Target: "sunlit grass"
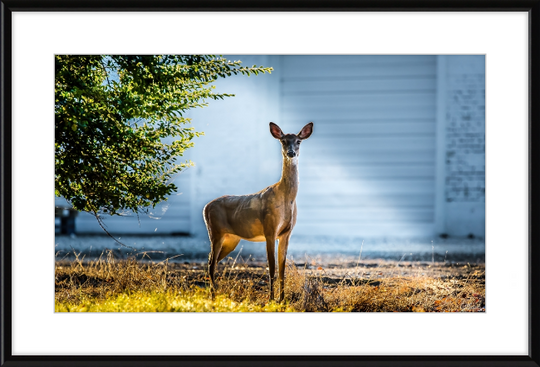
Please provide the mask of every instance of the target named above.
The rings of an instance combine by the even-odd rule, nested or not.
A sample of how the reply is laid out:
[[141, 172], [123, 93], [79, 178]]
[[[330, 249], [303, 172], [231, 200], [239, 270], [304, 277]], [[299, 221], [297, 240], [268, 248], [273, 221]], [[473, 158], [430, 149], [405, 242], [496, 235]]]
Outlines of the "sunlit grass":
[[291, 262], [287, 265], [284, 303], [269, 302], [268, 287], [268, 275], [264, 265], [230, 261], [220, 265], [217, 276], [219, 288], [213, 300], [210, 294], [205, 269], [198, 264], [170, 264], [166, 261], [157, 263], [128, 260], [117, 260], [109, 253], [94, 261], [82, 262], [77, 258], [71, 262], [57, 263], [55, 278], [55, 312], [310, 312], [485, 312], [485, 269], [483, 264], [466, 264], [456, 265], [441, 263], [406, 264], [402, 263], [366, 263], [340, 269], [326, 269], [322, 266], [297, 266]]
[[163, 292], [154, 292], [138, 291], [140, 292], [124, 293], [110, 297], [103, 300], [98, 300], [94, 298], [83, 298], [77, 303], [72, 303], [65, 301], [55, 301], [55, 311], [58, 312], [291, 312], [295, 310], [285, 304], [280, 304], [272, 302], [262, 306], [257, 304], [250, 303], [249, 301], [237, 302], [223, 295], [217, 295], [213, 301], [207, 291], [198, 291], [191, 294], [175, 294], [171, 291]]

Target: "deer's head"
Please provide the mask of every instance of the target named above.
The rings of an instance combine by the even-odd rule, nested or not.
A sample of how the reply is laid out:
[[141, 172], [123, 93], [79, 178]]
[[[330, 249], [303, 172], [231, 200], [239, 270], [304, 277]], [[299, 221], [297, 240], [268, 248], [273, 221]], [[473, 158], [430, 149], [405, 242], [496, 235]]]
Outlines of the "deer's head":
[[313, 121], [304, 126], [301, 131], [297, 134], [284, 134], [278, 125], [270, 121], [270, 131], [273, 137], [281, 142], [282, 146], [282, 153], [284, 157], [289, 158], [299, 157], [299, 152], [301, 141], [307, 139], [312, 134], [313, 130]]

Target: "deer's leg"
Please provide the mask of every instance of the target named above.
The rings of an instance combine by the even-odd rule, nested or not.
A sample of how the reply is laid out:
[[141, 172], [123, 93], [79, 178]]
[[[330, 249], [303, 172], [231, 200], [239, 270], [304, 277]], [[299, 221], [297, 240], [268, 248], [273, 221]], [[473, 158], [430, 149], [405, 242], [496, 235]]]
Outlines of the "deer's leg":
[[275, 264], [275, 249], [276, 235], [272, 234], [266, 236], [266, 246], [268, 263], [269, 271], [269, 300], [274, 300], [274, 289], [273, 284], [274, 286]]
[[218, 261], [218, 257], [221, 251], [223, 240], [223, 236], [217, 236], [211, 235], [211, 250], [209, 255], [208, 268], [209, 275], [212, 293], [213, 296], [216, 288], [214, 278], [216, 265]]
[[286, 258], [289, 241], [292, 232], [288, 232], [279, 238], [278, 253], [278, 271], [279, 287], [279, 291], [278, 302], [282, 302], [284, 298], [284, 284], [285, 274]]
[[235, 249], [238, 244], [240, 240], [240, 238], [236, 236], [234, 236], [228, 235], [224, 240], [221, 247], [217, 261], [218, 262], [222, 260], [224, 258]]

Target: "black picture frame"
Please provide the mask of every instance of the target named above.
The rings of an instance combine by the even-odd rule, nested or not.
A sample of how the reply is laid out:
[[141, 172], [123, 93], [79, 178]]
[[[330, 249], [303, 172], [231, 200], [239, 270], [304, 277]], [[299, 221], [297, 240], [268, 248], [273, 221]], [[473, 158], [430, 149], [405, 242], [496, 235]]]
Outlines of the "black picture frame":
[[[130, 366], [233, 366], [237, 367], [257, 365], [261, 367], [278, 365], [283, 366], [396, 366], [491, 366], [496, 367], [509, 366], [540, 366], [540, 268], [535, 266], [540, 263], [539, 231], [532, 226], [540, 219], [532, 204], [537, 194], [533, 189], [533, 172], [538, 172], [539, 159], [533, 159], [537, 150], [532, 142], [539, 141], [540, 99], [540, 0], [498, 0], [438, 1], [384, 0], [368, 1], [336, 0], [332, 1], [302, 0], [285, 1], [281, 0], [250, 2], [243, 0], [217, 1], [213, 0], [192, 2], [165, 0], [84, 0], [76, 1], [54, 0], [1, 0], [1, 17], [1, 132], [0, 162], [1, 176], [1, 291], [1, 348], [0, 365], [8, 367], [25, 366]], [[409, 356], [189, 356], [97, 356], [91, 355], [59, 356], [13, 356], [12, 351], [12, 265], [12, 225], [11, 216], [12, 204], [11, 164], [12, 112], [11, 80], [12, 60], [12, 13], [16, 11], [406, 11], [432, 11], [436, 12], [453, 11], [526, 11], [529, 15], [529, 178], [529, 270], [529, 331], [528, 356], [496, 356], [492, 355], [472, 356]]]

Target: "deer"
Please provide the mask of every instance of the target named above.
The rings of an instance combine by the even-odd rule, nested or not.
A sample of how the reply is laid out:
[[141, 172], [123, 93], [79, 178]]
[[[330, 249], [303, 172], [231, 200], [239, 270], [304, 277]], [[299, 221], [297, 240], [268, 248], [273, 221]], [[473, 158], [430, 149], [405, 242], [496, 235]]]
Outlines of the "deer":
[[241, 239], [253, 242], [266, 242], [266, 247], [269, 275], [269, 301], [274, 300], [275, 252], [275, 244], [278, 239], [278, 268], [279, 292], [278, 301], [282, 302], [284, 298], [285, 269], [288, 246], [292, 231], [296, 223], [297, 213], [296, 197], [298, 192], [299, 183], [298, 160], [301, 142], [310, 137], [313, 131], [313, 122], [306, 124], [298, 134], [284, 134], [277, 124], [269, 122], [270, 134], [281, 143], [282, 163], [282, 173], [279, 181], [254, 194], [240, 195], [225, 195], [211, 201], [203, 208], [203, 215], [211, 245], [208, 262], [208, 271], [212, 296], [217, 288], [214, 280], [216, 265], [236, 248]]

